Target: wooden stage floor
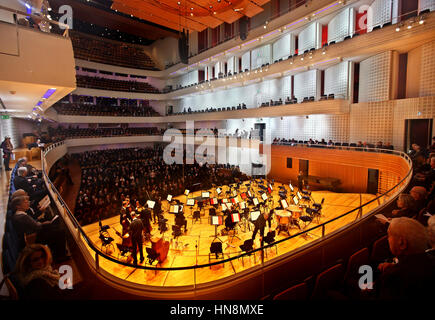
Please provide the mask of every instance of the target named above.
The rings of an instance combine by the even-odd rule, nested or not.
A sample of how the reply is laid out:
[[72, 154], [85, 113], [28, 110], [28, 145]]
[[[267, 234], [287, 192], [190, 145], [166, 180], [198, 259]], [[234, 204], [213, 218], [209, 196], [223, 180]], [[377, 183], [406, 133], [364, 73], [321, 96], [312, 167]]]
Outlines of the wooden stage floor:
[[[194, 270], [164, 271], [145, 270], [121, 265], [100, 257], [99, 266], [107, 272], [122, 279], [136, 283], [163, 287], [182, 286], [209, 282], [227, 277], [241, 272], [261, 263], [260, 251], [254, 256], [247, 256], [222, 264], [197, 269], [195, 274]], [[169, 202], [163, 201], [162, 206], [169, 230], [164, 233], [164, 239], [171, 242], [167, 259], [162, 263], [161, 267], [181, 267], [205, 264], [209, 263], [209, 250], [215, 234], [215, 227], [209, 224], [208, 209], [202, 211], [201, 221], [194, 222], [191, 216], [190, 208], [185, 207], [185, 216], [188, 221], [187, 232], [180, 236], [177, 243], [172, 240], [172, 227], [175, 215], [168, 213]], [[363, 204], [375, 198], [375, 195], [365, 194], [335, 193], [326, 191], [312, 191], [312, 197], [317, 204], [325, 199], [320, 220], [323, 223], [359, 206], [361, 197]], [[265, 262], [278, 256], [289, 252], [321, 237], [323, 231], [319, 228], [310, 232], [308, 237], [298, 236], [266, 250]], [[234, 257], [241, 253], [239, 246], [247, 239], [251, 238], [254, 225], [250, 223], [250, 230], [239, 226], [237, 235], [240, 239], [220, 234], [225, 225], [219, 226], [218, 235], [223, 242], [223, 251], [226, 258]], [[115, 243], [121, 243], [121, 239], [114, 231], [123, 231], [119, 222], [119, 215], [102, 221], [103, 225], [110, 225], [109, 233], [114, 239], [114, 252], [110, 252], [114, 258], [126, 261], [125, 257], [119, 257], [119, 253]], [[325, 226], [325, 234], [328, 234], [354, 221], [359, 211], [356, 211]], [[98, 222], [82, 227], [95, 246], [101, 247]], [[276, 182], [272, 193], [276, 207], [279, 201], [278, 188], [280, 183]], [[161, 237], [157, 224], [152, 224], [152, 236], [153, 240]], [[378, 200], [365, 207], [362, 213], [364, 215], [379, 205]], [[145, 260], [141, 265], [145, 264], [147, 255], [145, 247], [151, 247], [151, 241], [144, 242], [144, 254]], [[288, 234], [282, 232], [275, 237], [276, 240], [287, 238]], [[254, 243], [254, 248], [261, 247], [258, 233]], [[301, 232], [297, 227], [293, 227], [289, 230], [291, 235]], [[275, 230], [277, 226], [277, 220], [275, 215], [270, 229]], [[184, 203], [186, 202], [186, 195], [174, 197]], [[311, 228], [318, 223], [312, 222], [306, 228]], [[193, 193], [193, 197], [200, 196], [201, 191]], [[230, 187], [223, 186], [223, 195]], [[265, 235], [269, 230], [268, 225], [266, 225]], [[94, 252], [88, 247], [93, 257], [95, 256]], [[195, 205], [193, 211], [197, 210]], [[219, 209], [218, 214], [222, 214]]]

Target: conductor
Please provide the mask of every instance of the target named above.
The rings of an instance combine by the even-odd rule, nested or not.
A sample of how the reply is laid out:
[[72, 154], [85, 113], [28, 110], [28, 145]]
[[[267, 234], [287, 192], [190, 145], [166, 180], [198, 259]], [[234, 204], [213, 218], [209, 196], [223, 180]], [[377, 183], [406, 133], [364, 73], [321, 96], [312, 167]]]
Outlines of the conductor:
[[133, 249], [133, 261], [134, 265], [137, 265], [137, 251], [139, 248], [140, 258], [140, 262], [142, 263], [144, 261], [142, 241], [142, 234], [144, 227], [142, 222], [136, 214], [132, 214], [133, 219], [129, 226], [130, 233]]

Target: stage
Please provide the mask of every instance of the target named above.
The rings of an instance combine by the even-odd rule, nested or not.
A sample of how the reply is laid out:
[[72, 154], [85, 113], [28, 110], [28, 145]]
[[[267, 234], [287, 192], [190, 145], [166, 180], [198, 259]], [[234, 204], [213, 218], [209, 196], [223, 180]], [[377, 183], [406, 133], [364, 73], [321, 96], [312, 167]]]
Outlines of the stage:
[[[166, 259], [160, 267], [185, 267], [209, 263], [209, 254], [212, 241], [223, 241], [222, 247], [225, 258], [235, 257], [241, 254], [240, 246], [246, 240], [251, 238], [255, 226], [250, 222], [241, 222], [237, 227], [237, 237], [232, 237], [232, 232], [228, 235], [221, 235], [225, 225], [219, 225], [217, 234], [219, 239], [215, 239], [215, 226], [210, 224], [209, 213], [210, 206], [206, 206], [201, 212], [201, 221], [195, 221], [192, 217], [192, 213], [197, 210], [196, 204], [192, 210], [186, 204], [187, 197], [184, 195], [173, 197], [185, 205], [184, 214], [187, 220], [187, 232], [182, 234], [175, 242], [172, 236], [172, 225], [174, 225], [174, 214], [169, 214], [169, 204], [166, 200], [162, 202], [162, 209], [167, 220], [168, 229], [163, 236], [165, 240], [170, 241], [170, 248]], [[135, 283], [162, 287], [183, 286], [204, 283], [220, 279], [249, 270], [257, 265], [261, 265], [261, 250], [254, 255], [236, 259], [223, 264], [207, 267], [185, 270], [170, 271], [158, 270], [145, 270], [124, 266], [100, 257], [99, 262], [99, 267], [116, 277]], [[336, 193], [325, 191], [313, 191], [311, 195], [315, 203], [320, 203], [324, 197], [320, 220], [315, 219], [307, 225], [306, 230], [311, 228], [341, 215], [375, 198], [375, 195], [354, 193]], [[264, 261], [268, 261], [305, 245], [321, 237], [323, 228], [317, 228], [304, 237], [300, 236], [283, 242], [274, 247], [265, 250]], [[102, 225], [109, 225], [108, 233], [114, 239], [113, 247], [109, 247], [108, 252], [116, 259], [127, 261], [128, 257], [121, 257], [115, 243], [121, 243], [121, 238], [115, 233], [122, 231], [119, 215], [102, 221]], [[360, 211], [357, 210], [351, 214], [327, 224], [324, 231], [326, 235], [350, 223], [355, 220]], [[99, 227], [98, 222], [82, 227], [86, 234], [97, 247], [101, 248], [101, 241], [99, 237]], [[289, 193], [289, 186], [274, 182], [272, 194], [275, 208], [280, 198], [278, 191], [280, 186], [284, 186]], [[151, 239], [154, 241], [162, 237], [157, 224], [152, 224]], [[380, 204], [376, 201], [364, 207], [360, 214], [365, 215]], [[287, 233], [278, 231], [275, 240], [279, 240], [289, 237]], [[145, 247], [151, 247], [151, 242], [147, 240], [144, 244], [144, 253], [145, 261], [139, 265], [145, 265], [147, 255]], [[274, 213], [272, 223], [271, 230], [276, 230], [278, 223], [278, 219]], [[291, 236], [302, 231], [296, 226], [292, 226], [289, 231]], [[258, 233], [254, 243], [254, 249], [261, 247]], [[202, 190], [189, 194], [189, 198], [200, 197]], [[230, 186], [221, 186], [222, 194], [226, 196]], [[258, 192], [258, 185], [252, 182], [251, 191]], [[216, 188], [210, 189], [212, 197], [216, 196]], [[240, 187], [240, 193], [246, 191], [246, 187]], [[220, 204], [217, 215], [222, 215]], [[269, 230], [268, 224], [266, 224], [265, 235]], [[91, 256], [95, 256], [94, 252], [89, 248]], [[211, 262], [219, 261], [212, 257]], [[293, 204], [288, 197], [289, 204]], [[294, 192], [298, 191], [296, 186]]]

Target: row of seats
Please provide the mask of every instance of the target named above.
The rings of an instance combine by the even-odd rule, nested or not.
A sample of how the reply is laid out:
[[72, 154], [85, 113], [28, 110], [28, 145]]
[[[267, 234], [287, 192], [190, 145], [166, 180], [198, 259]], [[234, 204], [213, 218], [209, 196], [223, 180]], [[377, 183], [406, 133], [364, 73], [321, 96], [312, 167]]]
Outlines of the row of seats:
[[159, 90], [148, 83], [145, 82], [127, 81], [111, 79], [96, 77], [91, 77], [87, 76], [77, 75], [76, 78], [77, 86], [84, 88], [92, 88], [105, 90], [120, 91], [134, 92], [153, 93], [160, 93]]
[[168, 115], [182, 115], [196, 113], [218, 112], [225, 111], [230, 111], [247, 109], [246, 105], [243, 103], [237, 106], [218, 108], [208, 108], [201, 110], [191, 110], [190, 106], [187, 111], [185, 110], [182, 112], [172, 113]]
[[53, 106], [59, 114], [68, 115], [91, 116], [120, 116], [143, 117], [149, 117], [162, 116], [151, 107], [147, 106], [121, 106], [105, 105], [97, 104], [75, 103], [63, 102], [61, 103], [57, 103]]
[[116, 43], [113, 41], [106, 41], [94, 38], [71, 30], [70, 35], [72, 41], [74, 52], [74, 56], [77, 58], [101, 63], [146, 70], [158, 70], [155, 65], [152, 59], [145, 53], [143, 49], [138, 46], [124, 43]]
[[362, 276], [358, 273], [361, 265], [369, 265], [375, 270], [378, 264], [383, 261], [392, 257], [389, 247], [387, 236], [383, 236], [372, 244], [371, 252], [367, 247], [354, 252], [348, 259], [346, 264], [344, 261], [337, 261], [338, 263], [328, 268], [316, 275], [310, 276], [303, 281], [295, 284], [286, 289], [272, 295], [272, 300], [306, 300], [310, 299], [315, 300], [321, 299], [354, 298], [359, 298], [360, 289], [358, 286], [358, 279]]

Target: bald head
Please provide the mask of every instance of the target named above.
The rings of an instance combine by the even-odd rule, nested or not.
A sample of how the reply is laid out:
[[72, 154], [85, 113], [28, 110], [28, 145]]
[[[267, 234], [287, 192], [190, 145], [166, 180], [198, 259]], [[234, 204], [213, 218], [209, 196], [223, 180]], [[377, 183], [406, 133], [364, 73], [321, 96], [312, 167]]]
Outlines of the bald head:
[[428, 228], [427, 226], [428, 233], [429, 243], [432, 248], [435, 248], [435, 214], [428, 219]]
[[418, 201], [419, 200], [424, 200], [427, 196], [427, 192], [425, 188], [421, 186], [415, 186], [410, 190], [410, 194], [414, 200]]
[[399, 218], [395, 218], [391, 220], [388, 230], [388, 239], [391, 251], [394, 255], [399, 256], [424, 253], [423, 252], [427, 249], [428, 241], [427, 231], [424, 226], [417, 221], [413, 219], [405, 217], [401, 217]]

